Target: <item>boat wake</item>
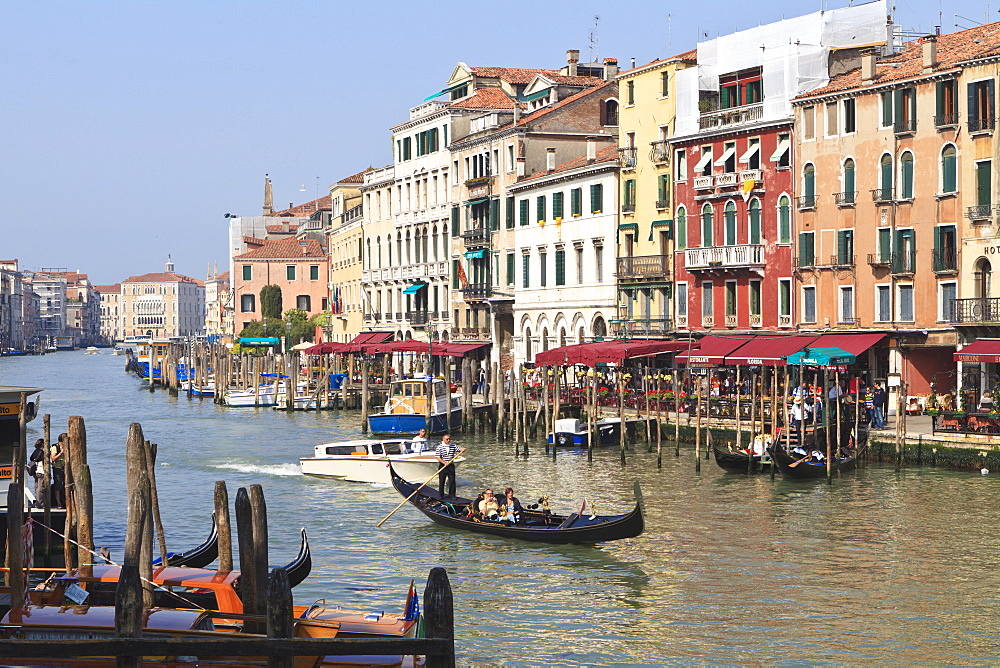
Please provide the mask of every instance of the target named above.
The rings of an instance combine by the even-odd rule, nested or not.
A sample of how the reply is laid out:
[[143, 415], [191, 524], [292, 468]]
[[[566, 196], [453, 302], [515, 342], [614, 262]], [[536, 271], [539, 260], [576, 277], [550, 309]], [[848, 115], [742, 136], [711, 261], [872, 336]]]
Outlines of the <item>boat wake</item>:
[[243, 463], [226, 463], [224, 464], [210, 464], [212, 468], [222, 469], [235, 471], [240, 473], [274, 475], [275, 476], [301, 476], [300, 465], [292, 463], [271, 465], [259, 465]]

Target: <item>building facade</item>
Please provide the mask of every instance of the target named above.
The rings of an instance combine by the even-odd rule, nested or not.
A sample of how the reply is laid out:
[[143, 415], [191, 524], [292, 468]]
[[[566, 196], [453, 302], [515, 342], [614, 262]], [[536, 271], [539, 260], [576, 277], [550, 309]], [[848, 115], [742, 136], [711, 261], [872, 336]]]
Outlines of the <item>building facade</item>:
[[210, 272], [205, 282], [205, 302], [206, 306], [205, 329], [206, 336], [211, 340], [233, 341], [233, 318], [234, 312], [232, 300], [232, 292], [229, 270], [221, 273]]
[[98, 296], [100, 304], [100, 334], [101, 342], [105, 344], [112, 344], [123, 340], [121, 304], [122, 284], [113, 285], [97, 285], [93, 286]]
[[259, 294], [265, 286], [274, 285], [281, 289], [281, 313], [294, 308], [304, 310], [310, 317], [328, 309], [328, 272], [329, 262], [326, 248], [314, 239], [300, 240], [294, 237], [274, 241], [263, 240], [258, 244], [249, 241], [250, 250], [233, 258], [238, 275], [233, 282], [233, 292], [235, 300], [234, 328], [236, 336], [252, 321], [263, 321]]
[[204, 285], [202, 281], [174, 272], [173, 263], [168, 261], [163, 272], [149, 273], [130, 277], [121, 283], [121, 332], [125, 340], [156, 338], [173, 338], [202, 336], [204, 332], [205, 308]]
[[25, 287], [21, 273], [18, 269], [18, 259], [0, 261], [0, 350], [26, 350], [24, 313], [24, 293]]

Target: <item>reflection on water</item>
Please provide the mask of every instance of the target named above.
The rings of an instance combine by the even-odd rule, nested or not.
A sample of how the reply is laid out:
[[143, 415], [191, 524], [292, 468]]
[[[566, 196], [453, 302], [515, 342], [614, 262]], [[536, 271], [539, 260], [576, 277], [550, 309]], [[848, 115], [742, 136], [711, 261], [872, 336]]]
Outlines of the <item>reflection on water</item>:
[[[469, 461], [460, 468], [461, 494], [512, 486], [524, 503], [549, 493], [554, 509], [568, 510], [587, 497], [602, 515], [625, 511], [632, 506], [632, 480], [641, 480], [647, 509], [647, 532], [639, 538], [595, 547], [538, 545], [460, 533], [433, 525], [416, 510], [405, 506], [379, 530], [374, 525], [402, 500], [387, 487], [309, 478], [298, 475], [298, 457], [309, 455], [315, 443], [360, 436], [358, 413], [288, 414], [267, 409], [224, 409], [211, 403], [142, 390], [119, 357], [75, 352], [0, 361], [0, 383], [46, 386], [41, 409], [53, 415], [53, 433], [63, 431], [68, 415], [85, 415], [97, 493], [98, 540], [120, 557], [125, 523], [124, 443], [130, 421], [141, 422], [147, 438], [159, 444], [158, 484], [170, 549], [183, 550], [202, 541], [209, 531], [214, 480], [227, 479], [232, 499], [238, 486], [262, 483], [268, 506], [272, 564], [286, 563], [296, 553], [298, 527], [307, 527], [313, 548], [314, 574], [294, 591], [299, 604], [321, 597], [345, 606], [399, 612], [411, 577], [421, 583], [432, 566], [447, 566], [454, 589], [459, 653], [462, 661], [514, 665], [601, 665], [721, 663], [996, 663], [1000, 658], [996, 626], [1000, 558], [994, 509], [1000, 478], [932, 469], [903, 471], [872, 465], [827, 484], [725, 474], [708, 461], [695, 476], [692, 452], [664, 448], [663, 470], [656, 470], [656, 455], [638, 447], [622, 468], [615, 450], [599, 451], [589, 464], [583, 451], [560, 451], [554, 462], [535, 447], [529, 460], [515, 459], [512, 447], [486, 438], [460, 438]], [[41, 420], [34, 421], [29, 439], [41, 431]]]

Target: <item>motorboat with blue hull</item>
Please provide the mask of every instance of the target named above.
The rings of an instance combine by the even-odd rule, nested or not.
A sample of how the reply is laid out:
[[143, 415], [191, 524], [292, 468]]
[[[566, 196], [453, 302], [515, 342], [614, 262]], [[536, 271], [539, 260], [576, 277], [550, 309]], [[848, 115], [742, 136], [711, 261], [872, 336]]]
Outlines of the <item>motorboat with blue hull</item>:
[[[587, 447], [589, 443], [588, 422], [575, 418], [563, 418], [555, 421], [555, 432], [548, 435], [548, 443], [563, 447]], [[603, 418], [595, 422], [598, 437], [596, 445], [607, 445], [617, 443], [620, 438], [620, 420], [616, 418]]]
[[[370, 433], [380, 435], [403, 435], [416, 434], [421, 429], [427, 429], [427, 434], [440, 434], [460, 427], [462, 422], [461, 394], [451, 393], [444, 379], [425, 377], [416, 377], [391, 382], [390, 393], [382, 412], [370, 415], [368, 419]], [[428, 411], [428, 388], [432, 388], [432, 402]]]

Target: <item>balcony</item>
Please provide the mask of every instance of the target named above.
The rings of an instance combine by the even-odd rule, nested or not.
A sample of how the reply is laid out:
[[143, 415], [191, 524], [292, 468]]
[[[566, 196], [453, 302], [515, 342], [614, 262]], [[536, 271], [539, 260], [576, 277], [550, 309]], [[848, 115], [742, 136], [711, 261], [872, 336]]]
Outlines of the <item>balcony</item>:
[[655, 208], [660, 211], [665, 210], [669, 208], [669, 200], [657, 200], [655, 203]]
[[629, 214], [634, 214], [635, 210], [635, 202], [626, 202], [622, 204], [621, 209], [622, 213]]
[[481, 301], [489, 299], [492, 294], [492, 286], [487, 283], [472, 283], [461, 289], [465, 301]]
[[758, 121], [763, 118], [763, 103], [749, 105], [710, 112], [701, 114], [699, 121], [699, 129], [703, 130], [742, 125]]
[[493, 178], [488, 176], [478, 177], [466, 180], [463, 184], [468, 188], [467, 195], [469, 199], [476, 199], [488, 196], [491, 194]]
[[759, 185], [762, 181], [762, 171], [759, 169], [750, 169], [748, 170], [743, 170], [739, 172], [739, 182], [743, 183], [747, 181], [754, 181]]
[[835, 254], [830, 257], [830, 266], [838, 268], [853, 268], [856, 264], [854, 255], [847, 255]]
[[714, 315], [707, 315], [703, 314], [701, 319], [702, 321], [702, 327], [706, 328], [710, 328], [714, 326]]
[[735, 328], [738, 322], [736, 314], [725, 314], [725, 326], [729, 328]]
[[763, 268], [766, 263], [763, 245], [755, 244], [753, 245], [741, 245], [721, 246], [702, 248], [691, 248], [685, 250], [685, 269], [691, 271], [717, 269]]
[[636, 147], [632, 146], [631, 147], [619, 148], [618, 151], [619, 156], [618, 159], [620, 168], [624, 170], [631, 170], [635, 169], [636, 163], [637, 151]]
[[778, 315], [778, 326], [782, 328], [788, 328], [792, 327], [792, 315]]
[[730, 187], [738, 185], [737, 173], [733, 172], [731, 173], [725, 173], [715, 176], [715, 185], [718, 187]]
[[891, 270], [892, 274], [913, 274], [915, 271], [915, 252], [897, 252], [892, 253]]
[[762, 327], [762, 314], [749, 314], [749, 323], [751, 327], [756, 328]]
[[954, 323], [977, 324], [993, 324], [1000, 323], [1000, 298], [992, 297], [988, 298], [969, 298], [952, 300], [952, 305], [950, 321]]
[[834, 194], [836, 205], [839, 207], [855, 207], [857, 191], [846, 191], [844, 192], [836, 193]]
[[430, 321], [430, 312], [423, 310], [419, 310], [417, 311], [410, 311], [406, 313], [406, 319], [412, 326], [424, 326]]
[[644, 318], [628, 317], [624, 319], [611, 321], [611, 328], [614, 336], [622, 338], [666, 335], [672, 331], [670, 317], [658, 317]]
[[876, 204], [892, 204], [894, 200], [894, 188], [877, 188], [871, 190], [872, 201]]
[[695, 176], [693, 182], [694, 189], [699, 190], [711, 189], [714, 188], [714, 182], [712, 176]]
[[994, 118], [977, 118], [968, 120], [968, 126], [969, 132], [975, 133], [978, 132], [989, 132], [993, 130], [995, 126]]
[[664, 278], [669, 275], [669, 256], [663, 255], [624, 257], [617, 258], [617, 270], [616, 275], [620, 279]]
[[816, 260], [814, 256], [810, 254], [811, 255], [806, 255], [794, 256], [792, 259], [792, 266], [799, 268], [812, 268], [816, 266]]
[[890, 266], [892, 258], [891, 254], [885, 253], [881, 253], [877, 254], [868, 254], [867, 259], [867, 263], [874, 268], [885, 268]]
[[490, 341], [492, 337], [490, 331], [487, 329], [471, 328], [461, 328], [456, 330], [457, 334], [452, 338], [457, 338], [463, 340], [469, 340]]
[[902, 120], [894, 122], [894, 133], [898, 135], [915, 133], [916, 129], [916, 119], [910, 119], [906, 120]]
[[657, 164], [662, 164], [669, 163], [670, 155], [670, 148], [669, 143], [665, 140], [659, 140], [661, 141], [651, 142], [651, 147], [649, 157], [650, 161]]
[[796, 197], [797, 206], [800, 211], [804, 210], [815, 209], [816, 205], [816, 195], [804, 195]]
[[957, 271], [957, 249], [953, 247], [939, 249], [933, 251], [933, 271], [940, 273], [947, 273]]
[[464, 240], [466, 247], [477, 246], [483, 246], [489, 244], [489, 230], [484, 226], [469, 229], [461, 232], [460, 237]]
[[967, 207], [966, 216], [971, 221], [991, 220], [993, 211], [993, 205], [986, 204], [988, 205], [980, 205]]
[[959, 115], [957, 111], [950, 113], [935, 115], [934, 120], [935, 127], [940, 128], [957, 125], [959, 122]]

